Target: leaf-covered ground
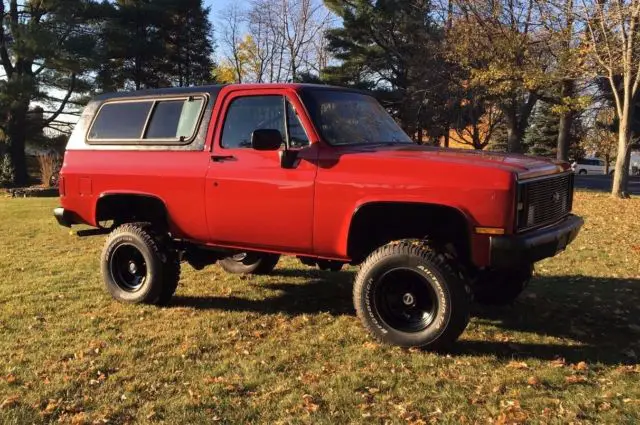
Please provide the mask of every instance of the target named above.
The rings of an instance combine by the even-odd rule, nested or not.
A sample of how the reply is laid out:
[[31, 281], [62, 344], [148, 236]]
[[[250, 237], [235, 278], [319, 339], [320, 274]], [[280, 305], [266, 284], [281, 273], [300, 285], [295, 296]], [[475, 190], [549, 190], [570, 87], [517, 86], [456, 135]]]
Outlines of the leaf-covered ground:
[[215, 265], [197, 273], [184, 265], [182, 283], [170, 308], [123, 305], [113, 302], [103, 290], [98, 265], [103, 238], [77, 238], [55, 224], [50, 212], [57, 200], [0, 199], [0, 423], [317, 423], [324, 424], [379, 423], [417, 424], [428, 423], [590, 423], [633, 424], [640, 419], [640, 200], [616, 201], [606, 195], [579, 192], [574, 209], [587, 220], [583, 232], [565, 254], [539, 264], [533, 284], [515, 305], [504, 308], [475, 308], [473, 321], [452, 353], [438, 354], [380, 346], [370, 339], [354, 315], [351, 300], [353, 269], [337, 274], [307, 269], [294, 259], [284, 259], [273, 276], [241, 278], [227, 275]]

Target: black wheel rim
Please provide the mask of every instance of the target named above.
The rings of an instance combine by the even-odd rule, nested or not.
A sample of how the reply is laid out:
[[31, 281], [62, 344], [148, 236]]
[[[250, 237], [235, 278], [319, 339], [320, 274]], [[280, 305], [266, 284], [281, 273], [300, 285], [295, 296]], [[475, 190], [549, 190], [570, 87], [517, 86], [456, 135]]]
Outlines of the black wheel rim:
[[110, 264], [111, 275], [114, 282], [123, 290], [129, 292], [136, 292], [143, 286], [147, 278], [147, 266], [143, 254], [135, 246], [128, 244], [123, 244], [116, 247], [112, 254]]
[[382, 321], [392, 328], [402, 332], [414, 333], [423, 331], [433, 323], [438, 312], [438, 298], [428, 278], [417, 271], [407, 268], [395, 268], [384, 273], [377, 281], [374, 288], [374, 310]]

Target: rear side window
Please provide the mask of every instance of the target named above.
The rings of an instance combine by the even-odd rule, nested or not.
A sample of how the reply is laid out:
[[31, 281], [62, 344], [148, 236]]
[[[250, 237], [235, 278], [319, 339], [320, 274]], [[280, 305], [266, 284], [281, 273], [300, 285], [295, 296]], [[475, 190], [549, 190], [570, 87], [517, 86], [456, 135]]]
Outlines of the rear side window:
[[89, 135], [90, 140], [140, 139], [148, 116], [153, 104], [150, 100], [143, 102], [134, 102], [106, 103], [100, 109], [99, 113], [94, 122]]
[[177, 99], [112, 102], [106, 103], [101, 107], [88, 135], [89, 143], [131, 143], [150, 144], [165, 143], [172, 144], [189, 142], [195, 134], [205, 103], [205, 97], [191, 97]]
[[161, 101], [156, 103], [145, 137], [145, 139], [177, 139], [184, 140], [188, 139], [193, 135], [203, 104], [203, 99], [185, 100]]

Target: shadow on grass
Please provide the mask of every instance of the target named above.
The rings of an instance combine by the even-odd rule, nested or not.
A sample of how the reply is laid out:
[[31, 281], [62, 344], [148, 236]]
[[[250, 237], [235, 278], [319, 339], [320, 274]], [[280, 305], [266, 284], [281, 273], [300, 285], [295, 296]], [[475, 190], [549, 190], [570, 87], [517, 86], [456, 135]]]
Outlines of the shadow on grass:
[[556, 344], [540, 344], [514, 338], [507, 342], [479, 341], [461, 341], [455, 349], [456, 354], [492, 354], [505, 357], [529, 357], [545, 359], [563, 357], [569, 361], [584, 361], [612, 364], [636, 364], [640, 355], [640, 280], [634, 279], [599, 278], [584, 276], [542, 276], [534, 279], [530, 287], [515, 304], [503, 307], [474, 306], [473, 314], [479, 323], [488, 323], [506, 331], [514, 331], [571, 340], [568, 345]]
[[[283, 282], [259, 285], [260, 290], [268, 290], [276, 293], [263, 299], [254, 299], [231, 296], [227, 297], [207, 296], [200, 297], [182, 296], [175, 296], [170, 305], [182, 307], [191, 307], [197, 309], [214, 309], [230, 311], [253, 312], [267, 314], [281, 313], [293, 316], [297, 315], [327, 312], [333, 315], [353, 315], [352, 290], [353, 272], [345, 272], [335, 273], [316, 270], [276, 269], [272, 275], [282, 277]], [[287, 278], [300, 278], [308, 279], [305, 283], [286, 283]]]
[[[551, 360], [560, 356], [569, 361], [600, 362], [610, 364], [629, 364], [639, 362], [633, 354], [640, 356], [639, 334], [640, 324], [640, 280], [605, 279], [582, 276], [537, 277], [521, 298], [512, 305], [504, 307], [486, 307], [474, 305], [472, 313], [476, 323], [493, 326], [504, 332], [516, 331], [523, 333], [521, 338], [510, 334], [506, 341], [480, 340], [462, 340], [454, 348], [451, 354], [470, 355], [495, 355], [499, 357], [527, 357]], [[352, 294], [353, 272], [330, 273], [313, 270], [281, 269], [275, 274], [283, 278], [283, 283], [259, 285], [261, 289], [274, 291], [273, 295], [263, 299], [253, 299], [237, 297], [194, 297], [176, 296], [171, 305], [201, 309], [213, 309], [271, 314], [280, 313], [290, 315], [311, 314], [326, 312], [335, 315], [353, 315]], [[539, 341], [540, 335], [570, 340], [566, 345], [561, 342], [550, 344], [529, 341], [529, 338]], [[287, 278], [308, 278], [308, 283], [286, 283]]]

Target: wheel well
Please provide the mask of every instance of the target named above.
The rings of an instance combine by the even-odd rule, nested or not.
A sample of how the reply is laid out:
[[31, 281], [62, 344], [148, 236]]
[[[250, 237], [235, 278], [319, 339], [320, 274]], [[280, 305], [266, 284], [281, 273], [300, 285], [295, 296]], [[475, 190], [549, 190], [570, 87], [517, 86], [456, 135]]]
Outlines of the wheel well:
[[399, 203], [384, 202], [380, 203], [366, 204], [357, 210], [352, 219], [349, 231], [347, 250], [349, 256], [354, 264], [359, 264], [374, 250], [392, 241], [409, 238], [426, 238], [443, 247], [448, 246], [453, 248], [457, 256], [467, 265], [471, 260], [470, 238], [467, 220], [461, 212], [455, 208], [433, 204]]
[[168, 216], [165, 204], [159, 199], [152, 196], [129, 194], [115, 194], [101, 197], [96, 206], [96, 222], [101, 227], [108, 227], [106, 223], [120, 224], [139, 221], [150, 222], [156, 225], [164, 228], [168, 228]]

